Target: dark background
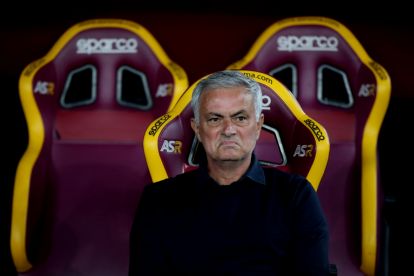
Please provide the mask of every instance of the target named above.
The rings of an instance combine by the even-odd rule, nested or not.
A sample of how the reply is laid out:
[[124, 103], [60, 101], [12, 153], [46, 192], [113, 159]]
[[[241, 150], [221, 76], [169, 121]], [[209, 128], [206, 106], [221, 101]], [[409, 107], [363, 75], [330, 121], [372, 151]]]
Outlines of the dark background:
[[188, 75], [190, 83], [211, 72], [221, 70], [244, 56], [261, 33], [274, 22], [290, 16], [325, 16], [337, 20], [350, 29], [371, 57], [385, 68], [391, 77], [392, 93], [390, 104], [381, 131], [378, 145], [380, 157], [381, 177], [386, 197], [385, 214], [390, 224], [389, 276], [406, 275], [411, 266], [409, 257], [412, 250], [408, 242], [408, 234], [413, 233], [409, 203], [414, 182], [412, 178], [412, 143], [409, 135], [413, 116], [409, 113], [414, 107], [414, 92], [412, 87], [414, 56], [412, 52], [414, 40], [414, 26], [409, 8], [395, 1], [376, 5], [365, 3], [363, 8], [361, 1], [339, 3], [338, 1], [295, 3], [252, 1], [243, 4], [237, 1], [220, 1], [168, 2], [120, 0], [116, 1], [83, 1], [77, 0], [65, 3], [45, 4], [41, 2], [22, 3], [16, 2], [2, 5], [0, 14], [0, 76], [1, 132], [0, 227], [0, 276], [15, 275], [9, 251], [10, 213], [14, 173], [18, 162], [27, 145], [27, 131], [23, 114], [18, 97], [18, 83], [19, 75], [27, 64], [45, 55], [62, 34], [73, 25], [81, 21], [96, 18], [112, 18], [129, 19], [144, 26], [153, 34], [170, 58], [184, 68]]

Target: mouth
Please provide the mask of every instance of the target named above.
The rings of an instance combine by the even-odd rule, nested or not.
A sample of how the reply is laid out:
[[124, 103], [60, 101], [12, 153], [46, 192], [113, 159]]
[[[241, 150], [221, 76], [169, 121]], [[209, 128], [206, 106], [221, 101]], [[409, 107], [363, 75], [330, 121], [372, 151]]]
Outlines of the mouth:
[[222, 145], [234, 145], [238, 144], [234, 141], [228, 140], [224, 140], [226, 141], [222, 141], [221, 144]]
[[225, 148], [229, 148], [233, 149], [237, 147], [238, 147], [238, 143], [234, 141], [222, 141], [220, 145], [221, 147]]

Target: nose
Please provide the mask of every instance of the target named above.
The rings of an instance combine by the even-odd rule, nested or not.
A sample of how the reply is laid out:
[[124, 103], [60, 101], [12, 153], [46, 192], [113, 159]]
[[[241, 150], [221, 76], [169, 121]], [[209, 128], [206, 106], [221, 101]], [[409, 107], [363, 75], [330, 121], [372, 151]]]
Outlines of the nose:
[[229, 136], [235, 134], [236, 129], [235, 128], [234, 124], [231, 119], [224, 119], [223, 124], [223, 133], [225, 136]]

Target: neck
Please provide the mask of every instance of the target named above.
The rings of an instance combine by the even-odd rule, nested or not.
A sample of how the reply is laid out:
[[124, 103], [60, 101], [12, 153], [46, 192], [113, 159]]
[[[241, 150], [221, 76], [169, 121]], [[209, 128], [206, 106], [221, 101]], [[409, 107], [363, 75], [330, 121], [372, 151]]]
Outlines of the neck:
[[221, 185], [229, 185], [238, 180], [243, 176], [250, 166], [251, 158], [245, 158], [245, 159], [233, 161], [211, 160], [208, 161], [208, 167], [209, 175], [217, 182]]

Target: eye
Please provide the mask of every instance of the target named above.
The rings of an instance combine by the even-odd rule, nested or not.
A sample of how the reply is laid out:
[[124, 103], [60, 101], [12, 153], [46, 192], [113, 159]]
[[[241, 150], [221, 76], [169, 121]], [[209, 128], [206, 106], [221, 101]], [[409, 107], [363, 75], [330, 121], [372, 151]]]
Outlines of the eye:
[[221, 118], [217, 117], [211, 117], [207, 119], [207, 122], [210, 126], [211, 125], [215, 126], [220, 124], [221, 120]]
[[232, 120], [235, 124], [240, 125], [244, 125], [248, 123], [248, 117], [244, 115], [238, 115], [234, 117], [232, 117]]
[[246, 121], [247, 119], [247, 117], [242, 115], [238, 115], [240, 116], [236, 116], [235, 119], [234, 117], [235, 121], [240, 122]]

